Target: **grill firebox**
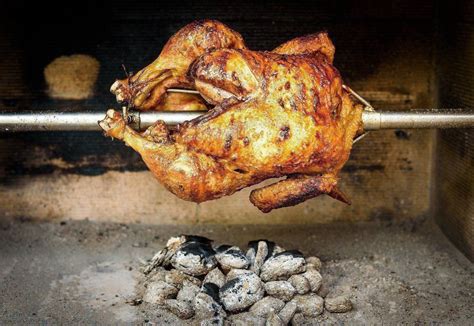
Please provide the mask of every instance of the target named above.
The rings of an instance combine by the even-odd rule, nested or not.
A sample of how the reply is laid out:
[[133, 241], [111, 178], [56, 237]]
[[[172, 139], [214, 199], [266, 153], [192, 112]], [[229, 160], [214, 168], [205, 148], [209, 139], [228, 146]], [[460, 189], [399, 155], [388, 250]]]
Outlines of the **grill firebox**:
[[[244, 247], [249, 240], [265, 238], [323, 260], [323, 276], [334, 291], [353, 294], [354, 311], [344, 314], [323, 314], [317, 322], [412, 323], [417, 321], [463, 324], [473, 323], [472, 307], [474, 246], [474, 157], [472, 140], [474, 129], [438, 130], [397, 129], [372, 132], [356, 143], [341, 176], [341, 189], [351, 197], [351, 207], [322, 196], [291, 208], [278, 209], [264, 215], [247, 201], [251, 189], [244, 189], [231, 196], [197, 205], [177, 199], [153, 179], [137, 153], [94, 132], [71, 131], [0, 133], [0, 322], [97, 322], [101, 323], [134, 322], [179, 323], [172, 315], [149, 306], [131, 306], [143, 262], [165, 245], [167, 239], [178, 234], [198, 234]], [[22, 113], [57, 110], [73, 114], [86, 111], [99, 114], [111, 107], [120, 108], [108, 88], [116, 78], [125, 78], [125, 72], [137, 71], [156, 58], [167, 39], [182, 26], [197, 19], [218, 19], [241, 33], [250, 49], [269, 50], [292, 38], [326, 29], [336, 46], [335, 62], [345, 82], [379, 110], [400, 112], [424, 108], [461, 108], [472, 112], [474, 105], [471, 87], [473, 80], [474, 5], [469, 2], [401, 1], [375, 4], [369, 1], [287, 2], [217, 1], [166, 3], [147, 1], [84, 1], [68, 4], [28, 4], [24, 1], [8, 1], [3, 5], [0, 35], [0, 112]], [[100, 66], [91, 98], [74, 100], [52, 98], [43, 71], [55, 58], [83, 53], [96, 59]], [[32, 18], [24, 14], [27, 10], [36, 13]]]

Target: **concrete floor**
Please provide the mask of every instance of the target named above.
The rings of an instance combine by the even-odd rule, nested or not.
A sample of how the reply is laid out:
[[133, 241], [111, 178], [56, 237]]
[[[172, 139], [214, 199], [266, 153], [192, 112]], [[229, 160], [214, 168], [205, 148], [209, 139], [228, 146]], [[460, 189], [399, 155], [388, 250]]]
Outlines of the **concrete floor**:
[[350, 225], [342, 224], [304, 226], [217, 226], [213, 225], [179, 226], [100, 224], [87, 221], [71, 221], [52, 223], [36, 223], [25, 221], [0, 221], [0, 324], [26, 324], [45, 322], [49, 324], [78, 323], [112, 324], [153, 322], [173, 324], [177, 322], [169, 313], [146, 305], [132, 306], [125, 302], [135, 297], [137, 284], [143, 278], [138, 268], [162, 246], [169, 237], [180, 233], [205, 235], [217, 241], [245, 246], [250, 239], [270, 238], [288, 249], [299, 249], [306, 255], [318, 255], [323, 261], [323, 277], [330, 291], [351, 293], [355, 308], [352, 312], [344, 314], [324, 314], [311, 322], [326, 322], [349, 321], [353, 324], [437, 323], [463, 325], [474, 324], [474, 266], [452, 246], [435, 225], [429, 221], [419, 225], [394, 226], [377, 223]]

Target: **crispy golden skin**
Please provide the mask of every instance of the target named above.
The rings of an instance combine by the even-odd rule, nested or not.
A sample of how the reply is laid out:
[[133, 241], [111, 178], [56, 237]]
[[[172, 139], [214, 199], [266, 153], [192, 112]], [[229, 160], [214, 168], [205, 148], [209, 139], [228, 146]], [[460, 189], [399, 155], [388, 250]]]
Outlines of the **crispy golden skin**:
[[335, 52], [335, 48], [327, 33], [321, 32], [296, 38], [289, 41], [275, 48], [272, 52], [280, 54], [304, 54], [320, 52], [326, 56], [330, 63], [332, 63], [334, 59]]
[[210, 50], [222, 48], [245, 48], [244, 42], [240, 34], [232, 30], [221, 22], [210, 20], [193, 22], [183, 28], [170, 38], [156, 60], [129, 78], [122, 80], [117, 80], [111, 87], [111, 92], [115, 95], [118, 102], [124, 103], [136, 109], [145, 110], [154, 110], [158, 109], [167, 89], [175, 87], [192, 88], [194, 83], [186, 74], [191, 63], [199, 56]]
[[160, 111], [206, 111], [208, 108], [205, 102], [201, 96], [193, 94], [179, 93], [166, 93], [160, 101], [153, 110]]
[[120, 114], [110, 109], [101, 124], [107, 135], [123, 140], [141, 154], [146, 164], [158, 179], [172, 192], [183, 199], [198, 202], [215, 199], [270, 178], [288, 176], [285, 180], [251, 192], [250, 201], [265, 213], [275, 208], [293, 205], [321, 194], [327, 194], [348, 204], [348, 199], [337, 187], [337, 175], [348, 158], [354, 137], [361, 127], [361, 107], [353, 103], [350, 97], [342, 88], [342, 81], [338, 72], [331, 64], [334, 53], [334, 47], [324, 32], [289, 41], [272, 52], [257, 52], [246, 49], [224, 48], [209, 51], [197, 57], [188, 68], [186, 75], [207, 102], [215, 106], [206, 114], [194, 120], [182, 124], [172, 131], [160, 120], [141, 135], [126, 125]]

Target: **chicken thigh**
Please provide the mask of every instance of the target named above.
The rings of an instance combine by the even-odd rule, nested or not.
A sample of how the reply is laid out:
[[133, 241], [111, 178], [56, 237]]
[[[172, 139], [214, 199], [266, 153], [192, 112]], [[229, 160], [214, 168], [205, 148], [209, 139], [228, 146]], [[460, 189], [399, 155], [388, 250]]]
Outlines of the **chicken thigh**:
[[248, 50], [244, 46], [231, 48], [227, 47], [206, 51], [193, 59], [186, 70], [187, 86], [197, 89], [206, 102], [214, 107], [204, 115], [180, 125], [172, 131], [160, 120], [141, 134], [128, 126], [119, 112], [109, 110], [106, 117], [100, 124], [108, 135], [122, 140], [139, 153], [156, 178], [164, 184], [166, 188], [182, 199], [199, 202], [218, 198], [270, 178], [288, 177], [279, 182], [251, 192], [250, 201], [265, 213], [275, 208], [294, 205], [323, 193], [349, 204], [348, 198], [337, 188], [338, 174], [349, 155], [354, 137], [361, 128], [362, 107], [353, 102], [349, 94], [344, 91], [339, 73], [332, 65], [335, 48], [325, 32], [291, 40], [271, 52], [260, 52]]

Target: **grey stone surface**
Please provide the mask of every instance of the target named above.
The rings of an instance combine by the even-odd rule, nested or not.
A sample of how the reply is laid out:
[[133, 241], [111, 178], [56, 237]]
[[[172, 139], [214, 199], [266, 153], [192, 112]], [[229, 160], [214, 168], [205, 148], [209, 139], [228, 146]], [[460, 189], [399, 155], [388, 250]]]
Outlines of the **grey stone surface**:
[[307, 278], [300, 274], [296, 274], [298, 275], [292, 275], [288, 280], [295, 289], [297, 294], [304, 294], [308, 293], [311, 289], [311, 286]]
[[284, 301], [281, 300], [270, 296], [267, 296], [262, 299], [258, 301], [250, 307], [249, 311], [255, 315], [262, 317], [267, 318], [271, 312], [275, 312], [278, 313], [285, 305]]
[[264, 241], [259, 241], [257, 245], [257, 249], [255, 254], [255, 258], [253, 263], [251, 267], [251, 270], [255, 272], [258, 276], [260, 274], [261, 268], [268, 254], [268, 246], [266, 242]]
[[221, 305], [214, 300], [211, 296], [205, 293], [201, 292], [196, 295], [194, 299], [194, 310], [197, 317], [201, 319], [209, 318], [219, 316], [224, 316], [225, 318], [226, 314]]
[[229, 271], [226, 276], [226, 282], [228, 282], [238, 276], [248, 274], [254, 274], [252, 271], [243, 269], [233, 269]]
[[327, 298], [326, 297], [324, 305], [326, 309], [330, 312], [341, 313], [350, 311], [352, 308], [352, 303], [349, 296], [347, 295], [343, 295], [335, 297]]
[[219, 295], [221, 301], [226, 311], [234, 312], [236, 311], [240, 311], [252, 305], [264, 297], [264, 284], [255, 273], [250, 273], [248, 274], [243, 274], [239, 275], [227, 282], [220, 288]]
[[301, 295], [296, 295], [292, 300], [297, 306], [297, 312], [301, 312], [304, 316], [309, 317], [315, 317], [323, 313], [324, 307], [324, 299], [313, 293], [309, 294]]
[[274, 312], [271, 312], [268, 317], [265, 324], [267, 326], [283, 326], [288, 325], [284, 323], [279, 316], [279, 315]]
[[287, 302], [283, 308], [282, 308], [278, 314], [281, 320], [285, 325], [289, 324], [289, 323], [295, 314], [297, 309], [297, 305], [293, 302]]
[[286, 279], [292, 275], [306, 271], [306, 263], [304, 258], [302, 254], [298, 251], [285, 251], [277, 254], [271, 257], [265, 261], [261, 268], [260, 276], [263, 281], [271, 281], [278, 280], [282, 278]]
[[318, 257], [312, 256], [311, 257], [307, 257], [305, 258], [307, 267], [307, 269], [313, 268], [319, 271], [320, 270], [321, 270], [322, 265], [321, 261]]
[[178, 270], [174, 269], [172, 269], [165, 274], [165, 281], [169, 284], [179, 289], [181, 289], [185, 280], [198, 286], [200, 286], [202, 282], [198, 279], [192, 276], [186, 274]]
[[165, 301], [164, 306], [170, 311], [177, 316], [182, 319], [187, 319], [191, 318], [194, 314], [194, 310], [191, 304], [187, 302], [174, 299], [169, 299]]
[[143, 300], [148, 303], [156, 304], [160, 304], [160, 305], [164, 303], [166, 299], [172, 298], [176, 296], [178, 292], [177, 288], [163, 281], [158, 281], [149, 284], [146, 288], [143, 296]]
[[203, 326], [223, 326], [224, 324], [225, 319], [221, 316], [217, 316], [215, 317], [207, 318], [200, 321], [200, 323], [198, 323], [198, 325]]
[[203, 284], [208, 283], [213, 283], [220, 287], [225, 283], [226, 279], [225, 275], [218, 269], [220, 268], [215, 268], [212, 270], [204, 277]]
[[200, 292], [200, 287], [190, 282], [188, 283], [185, 281], [182, 288], [178, 293], [176, 299], [180, 301], [186, 302], [192, 304], [196, 295]]
[[229, 316], [226, 321], [228, 325], [237, 326], [245, 326], [250, 325], [257, 326], [261, 326], [265, 325], [266, 320], [262, 317], [257, 316], [249, 312], [241, 312], [243, 313], [234, 314]]
[[237, 247], [232, 247], [224, 251], [217, 253], [215, 256], [216, 260], [224, 271], [227, 271], [231, 269], [246, 269], [249, 265], [249, 260], [243, 252]]
[[187, 274], [195, 276], [205, 275], [211, 270], [216, 267], [217, 263], [215, 259], [214, 252], [212, 251], [210, 246], [197, 243], [185, 243], [176, 252], [173, 257], [171, 261], [173, 267]]
[[267, 294], [280, 299], [286, 302], [292, 299], [296, 292], [296, 290], [290, 282], [286, 281], [271, 281], [266, 283], [265, 284], [265, 290]]
[[[307, 279], [310, 286], [310, 290], [313, 292], [317, 292], [320, 288], [322, 283], [322, 277], [319, 271], [312, 268], [308, 268], [306, 272], [302, 274], [303, 277]], [[301, 294], [303, 293], [298, 293]]]

